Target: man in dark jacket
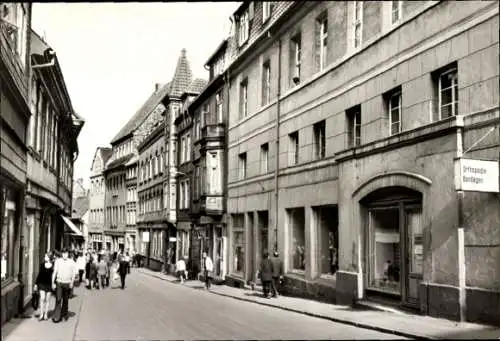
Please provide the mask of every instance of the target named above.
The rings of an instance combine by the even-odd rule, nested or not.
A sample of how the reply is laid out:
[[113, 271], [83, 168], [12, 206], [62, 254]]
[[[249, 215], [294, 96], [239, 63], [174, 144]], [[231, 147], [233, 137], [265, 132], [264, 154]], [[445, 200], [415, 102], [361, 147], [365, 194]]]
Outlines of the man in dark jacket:
[[263, 255], [263, 260], [261, 261], [260, 270], [260, 275], [263, 287], [263, 291], [264, 295], [266, 298], [270, 298], [269, 294], [272, 281], [273, 271], [273, 264], [269, 258], [269, 254], [266, 250]]
[[279, 257], [279, 255], [278, 251], [274, 251], [274, 256], [271, 260], [271, 261], [273, 265], [273, 272], [271, 286], [272, 284], [272, 297], [273, 297], [277, 298], [279, 293], [278, 294], [278, 289], [281, 279], [282, 281], [283, 275], [283, 263]]

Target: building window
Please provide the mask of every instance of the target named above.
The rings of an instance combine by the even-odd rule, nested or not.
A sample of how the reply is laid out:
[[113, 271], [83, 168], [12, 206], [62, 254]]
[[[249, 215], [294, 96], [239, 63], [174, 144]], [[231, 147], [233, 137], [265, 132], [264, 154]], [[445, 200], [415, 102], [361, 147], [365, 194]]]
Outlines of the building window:
[[244, 214], [236, 214], [232, 216], [233, 226], [233, 272], [242, 274], [245, 270], [245, 243], [244, 220]]
[[268, 60], [263, 64], [262, 75], [262, 105], [265, 105], [269, 103], [271, 94], [271, 89], [270, 85], [271, 81], [271, 72], [270, 61]]
[[267, 21], [270, 17], [271, 13], [271, 3], [266, 1], [267, 2], [262, 2], [263, 10], [262, 17], [262, 21], [263, 23]]
[[316, 51], [316, 71], [323, 71], [327, 64], [328, 32], [328, 24], [327, 13], [323, 13], [316, 21], [316, 28], [315, 39], [316, 47], [315, 45]]
[[246, 77], [240, 84], [240, 118], [245, 118], [248, 114], [248, 80]]
[[184, 163], [186, 156], [186, 139], [187, 138], [183, 137], [181, 139], [180, 157], [180, 164]]
[[241, 180], [246, 178], [247, 172], [247, 155], [246, 153], [243, 153], [239, 154], [239, 162], [238, 166], [239, 178]]
[[295, 165], [299, 163], [299, 133], [300, 132], [296, 131], [290, 134], [289, 135], [289, 165], [291, 166]]
[[394, 24], [400, 20], [402, 15], [402, 9], [403, 1], [392, 1], [391, 4], [391, 20], [392, 24]]
[[223, 121], [223, 104], [222, 91], [218, 91], [216, 95], [216, 109], [217, 121], [218, 123], [222, 123]]
[[185, 201], [184, 208], [188, 209], [190, 205], [189, 206], [190, 198], [190, 190], [189, 185], [190, 187], [189, 181], [186, 181], [185, 184], [185, 193], [184, 197]]
[[291, 39], [291, 55], [290, 57], [291, 65], [290, 69], [292, 85], [297, 85], [300, 83], [301, 71], [301, 34], [297, 34], [294, 38]]
[[313, 211], [317, 224], [318, 238], [320, 250], [320, 267], [319, 269], [321, 274], [334, 275], [338, 268], [338, 211], [336, 206], [324, 206], [322, 207], [314, 208]]
[[246, 11], [240, 16], [239, 21], [239, 34], [238, 38], [239, 46], [243, 45], [248, 39], [249, 35], [249, 15], [248, 11]]
[[361, 107], [362, 106], [358, 105], [346, 111], [347, 120], [348, 126], [348, 144], [349, 148], [361, 145]]
[[315, 143], [315, 153], [316, 159], [321, 159], [325, 158], [325, 142], [326, 144], [325, 135], [325, 122], [324, 120], [317, 123], [313, 126]]
[[353, 22], [354, 28], [354, 47], [356, 48], [360, 46], [362, 42], [362, 28], [363, 20], [362, 15], [363, 17], [363, 2], [361, 1], [354, 1], [354, 24]]
[[186, 139], [186, 161], [190, 161], [191, 159], [191, 135], [189, 134], [187, 134]]
[[386, 94], [385, 99], [388, 112], [390, 135], [397, 134], [401, 132], [401, 111], [402, 103], [401, 88], [399, 87]]
[[292, 209], [287, 209], [288, 223], [289, 230], [291, 238], [290, 237], [289, 254], [290, 260], [289, 258], [290, 269], [292, 270], [305, 271], [305, 256], [306, 252], [305, 247], [305, 212], [304, 208], [294, 208]]
[[434, 117], [435, 120], [440, 120], [457, 115], [458, 115], [458, 76], [455, 62], [453, 65], [445, 68], [433, 74], [433, 78], [437, 81], [437, 101], [438, 107], [436, 111], [437, 116]]
[[262, 145], [261, 144], [260, 155], [260, 159], [261, 173], [265, 174], [266, 173], [268, 172], [268, 168], [269, 150], [269, 145], [270, 144], [266, 143]]
[[3, 26], [5, 26], [5, 30], [8, 41], [11, 48], [17, 55], [19, 59], [20, 64], [24, 69], [25, 64], [27, 33], [27, 12], [26, 8], [27, 4], [17, 3], [2, 3], [0, 6], [0, 16]]

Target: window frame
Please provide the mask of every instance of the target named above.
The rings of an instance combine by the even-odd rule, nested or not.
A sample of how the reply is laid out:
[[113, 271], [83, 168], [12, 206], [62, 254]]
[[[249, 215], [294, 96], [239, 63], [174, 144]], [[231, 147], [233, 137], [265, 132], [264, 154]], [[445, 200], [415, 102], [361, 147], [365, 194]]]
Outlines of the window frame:
[[[246, 266], [245, 262], [246, 256], [246, 248], [245, 246], [246, 242], [245, 219], [245, 213], [239, 213], [237, 214], [232, 214], [232, 258], [234, 261], [236, 258], [236, 251], [238, 247], [241, 247], [243, 251], [243, 260], [241, 261], [242, 269], [238, 270], [237, 268], [237, 264], [232, 263], [231, 269], [233, 273], [238, 274], [244, 274]], [[237, 239], [235, 237], [236, 234], [242, 235], [242, 240], [237, 243]], [[241, 221], [242, 225], [240, 227], [239, 224]]]
[[299, 140], [299, 132], [298, 130], [293, 132], [288, 135], [289, 141], [289, 158], [288, 162], [289, 166], [294, 166], [299, 164], [299, 151], [300, 147]]
[[240, 119], [244, 118], [248, 116], [248, 78], [246, 78], [240, 82]]
[[327, 121], [323, 120], [314, 124], [313, 127], [314, 140], [315, 156], [316, 160], [320, 160], [325, 158], [326, 156], [326, 122]]
[[[458, 68], [454, 66], [449, 68], [448, 68], [439, 73], [438, 78], [438, 120], [441, 120], [458, 115], [458, 103], [459, 99], [458, 88]], [[443, 77], [450, 74], [455, 74], [451, 82], [451, 86], [443, 89], [442, 84]], [[442, 103], [443, 97], [441, 92], [448, 90], [451, 89], [451, 102], [444, 105]], [[442, 109], [446, 106], [451, 106], [451, 113], [448, 117], [443, 117], [443, 111]]]
[[320, 52], [319, 50], [320, 56], [320, 67], [319, 71], [321, 72], [322, 71], [326, 68], [327, 64], [328, 44], [328, 18], [326, 14], [325, 14], [318, 18], [318, 19], [320, 27]]
[[348, 118], [348, 148], [352, 148], [357, 147], [361, 145], [361, 120], [362, 118], [361, 105], [357, 105], [345, 111]]
[[271, 2], [267, 1], [263, 1], [262, 4], [262, 22], [264, 23], [268, 21], [270, 19], [271, 15]]
[[261, 100], [262, 102], [262, 106], [264, 106], [270, 103], [271, 101], [271, 64], [269, 59], [267, 59], [262, 65], [262, 96]]
[[[389, 123], [389, 132], [390, 136], [392, 136], [398, 134], [402, 131], [402, 93], [401, 89], [398, 89], [389, 94], [389, 95], [387, 99], [388, 103], [387, 107], [388, 109]], [[398, 104], [396, 108], [397, 108], [398, 116], [398, 120], [397, 122], [393, 122], [393, 115], [392, 115], [395, 108], [392, 107], [392, 99], [397, 96], [398, 98]], [[397, 123], [397, 131], [393, 133], [393, 125]]]
[[269, 172], [269, 143], [265, 143], [261, 145], [260, 150], [260, 170], [262, 174], [265, 174]]
[[238, 180], [242, 180], [246, 178], [247, 176], [247, 154], [245, 151], [244, 153], [240, 153], [238, 156]]
[[[403, 5], [403, 1], [399, 0], [395, 0], [397, 1], [391, 1], [391, 25], [397, 24], [402, 18]], [[394, 15], [396, 13], [397, 13], [397, 17], [395, 20]]]
[[302, 33], [297, 33], [291, 40], [291, 41], [293, 45], [293, 55], [294, 61], [293, 66], [292, 81], [293, 83], [293, 78], [297, 77], [300, 81], [296, 83], [300, 83], [301, 71], [302, 46], [301, 41], [302, 43], [301, 34]]
[[244, 45], [248, 40], [249, 36], [249, 12], [247, 8], [240, 16], [238, 20], [238, 44], [240, 47]]
[[[353, 20], [353, 45], [355, 49], [360, 48], [362, 45], [362, 41], [363, 41], [362, 37], [363, 23], [363, 1], [355, 0], [353, 3], [354, 7]], [[358, 32], [357, 29], [359, 29], [359, 41], [356, 33]], [[358, 15], [358, 8], [359, 10], [359, 18]]]
[[215, 98], [216, 100], [216, 109], [217, 123], [223, 123], [223, 101], [222, 90], [219, 90], [216, 94]]

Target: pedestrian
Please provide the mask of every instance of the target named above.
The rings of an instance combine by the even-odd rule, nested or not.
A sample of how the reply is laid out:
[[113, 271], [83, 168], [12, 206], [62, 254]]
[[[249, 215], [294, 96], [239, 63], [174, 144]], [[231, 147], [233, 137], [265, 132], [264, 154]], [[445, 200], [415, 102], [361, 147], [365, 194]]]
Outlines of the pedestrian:
[[78, 282], [79, 286], [80, 286], [83, 280], [83, 276], [85, 272], [86, 265], [86, 261], [85, 257], [83, 253], [79, 253], [76, 263], [77, 263], [78, 272], [79, 276], [79, 280]]
[[111, 258], [108, 251], [106, 251], [105, 254], [104, 258], [107, 264], [107, 272], [105, 280], [105, 286], [108, 287], [109, 287], [110, 283], [111, 270], [112, 264]]
[[87, 289], [91, 288], [90, 287], [90, 273], [91, 255], [89, 251], [86, 256], [85, 274], [86, 284]]
[[92, 257], [92, 261], [90, 265], [91, 279], [93, 289], [97, 289], [98, 287], [98, 271], [97, 267], [98, 263], [98, 256], [96, 252]]
[[272, 297], [276, 298], [279, 296], [279, 292], [278, 288], [280, 288], [280, 284], [283, 278], [283, 263], [279, 257], [279, 253], [276, 249], [273, 254], [274, 257], [271, 260], [273, 264], [273, 269], [272, 284], [271, 282], [272, 288]]
[[177, 261], [176, 265], [176, 269], [177, 275], [180, 279], [180, 281], [183, 285], [184, 283], [186, 271], [186, 263], [184, 259], [185, 258], [181, 258]]
[[121, 283], [121, 289], [123, 290], [125, 287], [125, 278], [129, 271], [129, 262], [126, 261], [125, 257], [121, 256], [119, 256], [119, 263], [118, 272], [120, 277]]
[[263, 255], [263, 258], [260, 265], [260, 277], [262, 282], [264, 297], [266, 298], [270, 298], [270, 289], [273, 277], [274, 270], [273, 267], [273, 263], [269, 258], [269, 252], [265, 251]]
[[52, 278], [54, 269], [53, 260], [50, 254], [46, 253], [44, 256], [44, 262], [40, 265], [40, 269], [35, 283], [35, 291], [39, 291], [39, 311], [40, 309], [39, 317], [39, 321], [47, 320], [50, 303], [50, 299], [52, 295]]
[[213, 278], [213, 264], [212, 259], [208, 256], [207, 251], [203, 252], [203, 256], [204, 262], [203, 261], [204, 266], [204, 270], [205, 284], [207, 290], [209, 290], [211, 286], [211, 282]]
[[98, 281], [98, 285], [99, 289], [103, 289], [105, 285], [107, 273], [108, 273], [108, 267], [107, 263], [102, 255], [99, 255], [98, 258], [97, 271]]
[[128, 272], [129, 275], [130, 273], [130, 266], [131, 268], [130, 264], [131, 260], [129, 252], [127, 251], [124, 256], [125, 261], [128, 263], [128, 268], [127, 266]]
[[53, 322], [58, 323], [64, 318], [66, 320], [69, 318], [68, 313], [68, 306], [69, 296], [73, 287], [76, 274], [77, 274], [76, 265], [72, 260], [68, 258], [68, 250], [62, 250], [62, 257], [56, 260], [52, 277], [52, 289], [56, 291], [56, 303]]
[[97, 278], [97, 269], [93, 255], [90, 255], [88, 265], [88, 289], [90, 289], [90, 290], [95, 288], [95, 286]]

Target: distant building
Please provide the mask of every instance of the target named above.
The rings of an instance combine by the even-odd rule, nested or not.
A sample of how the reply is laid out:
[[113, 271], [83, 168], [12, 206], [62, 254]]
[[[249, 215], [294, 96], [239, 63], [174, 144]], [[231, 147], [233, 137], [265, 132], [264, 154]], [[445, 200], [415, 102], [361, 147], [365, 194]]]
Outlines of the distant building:
[[71, 221], [82, 234], [77, 234], [73, 233], [68, 235], [68, 244], [72, 249], [85, 250], [89, 248], [91, 244], [89, 238], [89, 197], [85, 195], [86, 196], [81, 196], [73, 200], [72, 209]]
[[89, 247], [95, 250], [100, 250], [103, 248], [104, 234], [105, 210], [105, 190], [106, 190], [104, 174], [104, 168], [106, 163], [110, 157], [112, 152], [111, 148], [102, 147], [98, 147], [95, 152], [91, 168], [89, 198], [89, 230], [88, 243]]
[[74, 199], [87, 195], [89, 191], [84, 187], [83, 181], [85, 181], [81, 178], [79, 178], [73, 181], [73, 199]]
[[[202, 269], [202, 254], [205, 250], [214, 261], [214, 274], [217, 279], [224, 280], [227, 273], [228, 260], [228, 250], [226, 220], [226, 212], [227, 146], [226, 135], [228, 107], [228, 88], [225, 70], [230, 63], [233, 46], [233, 38], [224, 39], [204, 66], [209, 68], [210, 74], [209, 82], [204, 88], [199, 90], [200, 94], [195, 98], [186, 103], [186, 113], [181, 117], [177, 118], [178, 126], [177, 135], [181, 142], [179, 150], [179, 168], [181, 172], [190, 174], [187, 181], [179, 177], [179, 194], [182, 195], [183, 182], [190, 184], [191, 199], [189, 208], [184, 206], [184, 210], [189, 209], [189, 220], [193, 227], [191, 239], [191, 263], [193, 268]], [[183, 148], [182, 139], [188, 132], [192, 136], [189, 140], [191, 145]], [[186, 148], [190, 149], [189, 160], [185, 160]], [[189, 127], [189, 132], [181, 131]], [[183, 200], [179, 199], [181, 206]]]
[[188, 267], [194, 276], [201, 270], [200, 264], [201, 256], [201, 248], [195, 248], [201, 243], [196, 243], [192, 244], [193, 238], [197, 238], [192, 235], [191, 227], [193, 222], [192, 220], [193, 198], [192, 196], [195, 182], [193, 171], [193, 162], [195, 153], [193, 148], [195, 137], [193, 117], [189, 114], [188, 107], [206, 85], [206, 81], [201, 79], [195, 79], [191, 83], [186, 91], [182, 94], [181, 99], [182, 104], [178, 115], [174, 120], [176, 138], [178, 146], [175, 157], [178, 166], [176, 195], [177, 201], [176, 205], [177, 229], [177, 258], [188, 257]]

